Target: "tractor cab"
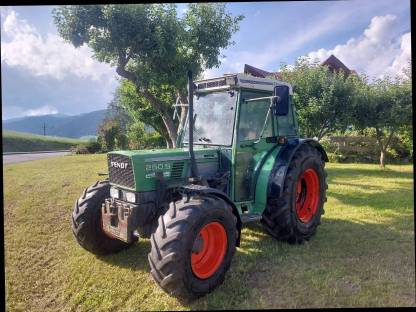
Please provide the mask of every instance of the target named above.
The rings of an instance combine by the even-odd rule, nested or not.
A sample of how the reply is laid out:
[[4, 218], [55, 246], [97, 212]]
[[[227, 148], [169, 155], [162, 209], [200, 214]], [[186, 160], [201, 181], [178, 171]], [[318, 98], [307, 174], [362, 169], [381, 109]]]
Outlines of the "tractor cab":
[[[229, 172], [230, 178], [228, 182], [227, 194], [237, 205], [241, 212], [254, 212], [254, 204], [256, 177], [261, 167], [259, 165], [272, 151], [276, 151], [280, 144], [286, 143], [289, 138], [298, 136], [295, 109], [292, 103], [292, 86], [282, 81], [254, 77], [238, 74], [212, 79], [195, 81], [193, 93], [193, 117], [194, 121], [193, 138], [193, 144], [197, 150], [207, 148], [214, 148], [218, 149], [219, 167], [220, 172]], [[189, 117], [183, 132], [179, 134], [178, 146], [189, 148]]]

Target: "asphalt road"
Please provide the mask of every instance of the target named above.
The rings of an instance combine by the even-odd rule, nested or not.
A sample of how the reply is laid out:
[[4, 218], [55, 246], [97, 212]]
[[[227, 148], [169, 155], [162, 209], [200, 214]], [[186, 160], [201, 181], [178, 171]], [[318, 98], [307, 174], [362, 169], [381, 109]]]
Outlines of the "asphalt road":
[[66, 155], [70, 154], [70, 152], [50, 152], [46, 153], [35, 153], [15, 154], [3, 154], [3, 164], [7, 164], [23, 162], [35, 160], [45, 158], [47, 158], [59, 156]]

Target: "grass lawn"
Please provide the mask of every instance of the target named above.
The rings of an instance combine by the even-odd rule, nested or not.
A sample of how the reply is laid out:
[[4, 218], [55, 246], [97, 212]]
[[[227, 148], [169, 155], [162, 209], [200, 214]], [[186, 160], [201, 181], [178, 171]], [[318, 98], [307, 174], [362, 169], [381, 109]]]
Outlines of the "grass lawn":
[[348, 164], [327, 164], [329, 182], [328, 197], [322, 222], [315, 237], [305, 245], [295, 246], [275, 241], [264, 232], [260, 224], [252, 224], [243, 230], [241, 247], [237, 249], [231, 268], [227, 273], [225, 282], [212, 293], [192, 303], [182, 303], [162, 291], [151, 278], [147, 261], [150, 244], [149, 240], [141, 240], [131, 248], [118, 254], [104, 257], [96, 257], [78, 246], [72, 236], [70, 220], [73, 204], [84, 188], [98, 179], [97, 172], [106, 171], [106, 155], [71, 155], [4, 166], [4, 208], [6, 295], [6, 311], [81, 310], [118, 310], [122, 311], [145, 310], [159, 310], [281, 308], [395, 306], [415, 306], [415, 276], [413, 166], [389, 166], [383, 171], [376, 165]]
[[69, 138], [49, 136], [45, 136], [28, 133], [9, 131], [3, 131], [2, 138], [3, 152], [23, 152], [42, 151], [59, 150], [63, 150], [70, 149], [71, 146], [75, 146], [80, 143], [87, 141], [83, 140]]

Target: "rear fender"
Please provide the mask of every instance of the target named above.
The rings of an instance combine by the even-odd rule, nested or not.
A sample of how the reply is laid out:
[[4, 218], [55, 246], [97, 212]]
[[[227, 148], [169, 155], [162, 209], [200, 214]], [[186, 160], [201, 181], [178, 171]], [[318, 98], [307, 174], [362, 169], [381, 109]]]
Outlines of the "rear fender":
[[319, 142], [310, 138], [305, 139], [294, 139], [288, 140], [288, 142], [279, 152], [275, 160], [275, 162], [270, 174], [267, 189], [268, 199], [275, 199], [279, 198], [282, 194], [283, 188], [287, 173], [289, 164], [296, 152], [302, 145], [307, 144], [317, 149], [320, 153], [323, 161], [328, 162], [328, 158], [325, 151]]

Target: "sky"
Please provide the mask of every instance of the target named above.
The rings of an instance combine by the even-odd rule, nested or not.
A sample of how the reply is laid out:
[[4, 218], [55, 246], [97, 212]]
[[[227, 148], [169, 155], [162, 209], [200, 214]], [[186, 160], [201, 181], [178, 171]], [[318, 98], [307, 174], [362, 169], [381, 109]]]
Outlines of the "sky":
[[[221, 67], [205, 70], [205, 78], [220, 76], [225, 73], [243, 72], [244, 64], [248, 64], [270, 71], [278, 71], [282, 64], [292, 65], [298, 57], [305, 56], [322, 61], [332, 54], [339, 58], [346, 66], [374, 79], [389, 75], [400, 74], [411, 58], [410, 11], [410, 0], [359, 0], [357, 1], [303, 1], [227, 3], [227, 11], [235, 15], [245, 15], [239, 31], [233, 35], [234, 44], [221, 52]], [[53, 21], [51, 12], [54, 6], [26, 6], [4, 7], [0, 8], [1, 16], [1, 71], [2, 93], [2, 119], [50, 114], [61, 114], [74, 115], [106, 108], [112, 97], [119, 82], [114, 68], [93, 58], [91, 50], [85, 46], [76, 48], [60, 39]], [[180, 3], [177, 10], [180, 17], [186, 10], [187, 3]]]

